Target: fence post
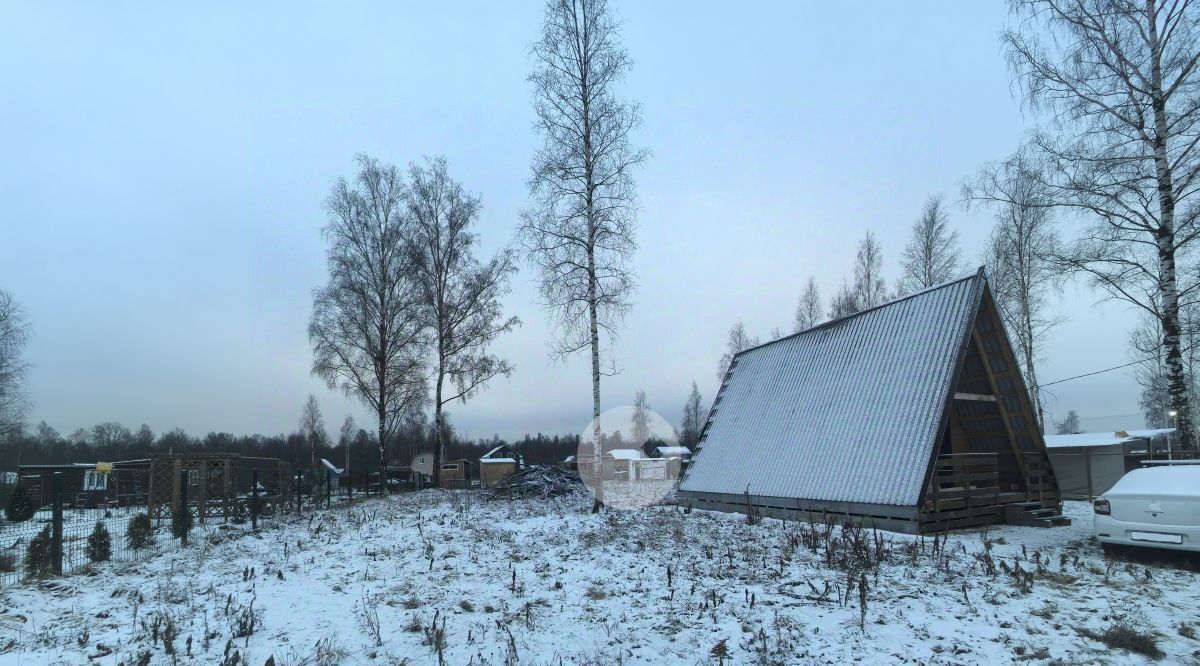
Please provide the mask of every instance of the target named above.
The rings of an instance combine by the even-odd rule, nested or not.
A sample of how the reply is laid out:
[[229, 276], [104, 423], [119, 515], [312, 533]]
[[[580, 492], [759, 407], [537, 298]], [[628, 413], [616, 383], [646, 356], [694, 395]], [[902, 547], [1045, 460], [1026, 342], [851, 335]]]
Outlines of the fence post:
[[257, 531], [258, 513], [258, 495], [259, 473], [258, 468], [253, 468], [252, 473], [251, 504], [250, 510], [251, 516], [252, 530]]
[[[181, 513], [190, 512], [188, 505], [189, 502], [188, 495], [189, 476], [188, 471], [180, 471], [180, 504], [178, 509]], [[188, 542], [188, 530], [184, 528], [181, 532], [181, 546], [187, 546]], [[185, 517], [183, 525], [186, 526], [186, 519]]]
[[347, 485], [346, 489], [347, 495], [347, 502], [352, 501], [353, 495], [353, 472], [347, 468]]
[[301, 482], [302, 472], [297, 471], [295, 480], [296, 509], [298, 514], [302, 514], [302, 505]]
[[62, 576], [63, 572], [63, 515], [61, 493], [62, 495], [62, 472], [54, 472], [52, 478], [51, 488], [52, 492], [52, 523], [51, 556], [52, 569], [55, 575]]
[[1088, 501], [1092, 501], [1093, 497], [1093, 487], [1092, 464], [1091, 449], [1085, 449], [1085, 457], [1087, 480], [1087, 487]]
[[326, 503], [328, 509], [331, 505], [332, 487], [332, 470], [326, 469]]

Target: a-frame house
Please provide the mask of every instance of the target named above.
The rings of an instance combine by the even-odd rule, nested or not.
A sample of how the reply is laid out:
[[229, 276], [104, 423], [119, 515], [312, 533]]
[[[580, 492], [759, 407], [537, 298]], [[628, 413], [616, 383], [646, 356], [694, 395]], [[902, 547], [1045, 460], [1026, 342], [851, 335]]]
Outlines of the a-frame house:
[[916, 533], [1002, 522], [1042, 526], [1064, 524], [1059, 491], [1019, 368], [981, 268], [975, 275], [937, 286], [745, 351], [735, 357], [711, 409], [696, 452], [679, 489], [679, 502], [696, 508], [745, 512], [752, 508], [761, 515], [812, 520], [850, 519], [887, 530]]

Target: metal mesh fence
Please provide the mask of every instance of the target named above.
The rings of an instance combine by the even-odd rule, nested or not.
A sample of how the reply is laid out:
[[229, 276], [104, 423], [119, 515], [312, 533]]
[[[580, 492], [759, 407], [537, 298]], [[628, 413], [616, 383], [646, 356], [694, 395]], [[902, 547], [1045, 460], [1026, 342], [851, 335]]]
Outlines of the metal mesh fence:
[[[131, 561], [149, 557], [180, 544], [172, 532], [172, 511], [156, 520], [149, 516], [146, 493], [108, 494], [97, 500], [96, 492], [63, 490], [63, 479], [54, 480], [51, 473], [24, 485], [20, 492], [26, 497], [24, 514], [7, 510], [0, 517], [0, 585], [10, 585], [28, 579], [80, 573], [93, 563]], [[238, 508], [219, 518], [202, 517], [202, 507], [194, 496], [187, 499], [188, 513], [193, 518], [189, 538], [203, 538], [205, 530], [230, 522], [250, 525], [293, 508], [295, 498], [277, 488], [260, 487], [257, 492], [249, 487], [235, 498]], [[5, 494], [17, 492], [16, 485]]]
[[[188, 473], [181, 474], [177, 494], [167, 511], [150, 514], [149, 493], [140, 490], [124, 494], [67, 488], [69, 480], [51, 473], [23, 477], [20, 484], [0, 483], [5, 500], [1, 507], [10, 506], [7, 498], [21, 486], [29, 514], [10, 521], [7, 510], [0, 514], [0, 585], [10, 585], [29, 579], [81, 573], [95, 562], [118, 562], [140, 560], [180, 546], [181, 541], [172, 534], [173, 515], [181, 500], [186, 502], [192, 522], [189, 539], [204, 539], [206, 530], [230, 523], [243, 524], [248, 528], [285, 512], [307, 512], [317, 507], [381, 493], [380, 474], [364, 472], [339, 477], [331, 473], [287, 475], [259, 474], [261, 470], [248, 466], [230, 477], [233, 493], [222, 498], [222, 514], [213, 515], [213, 494], [197, 493]], [[140, 518], [140, 528], [133, 522]]]
[[[123, 498], [123, 503], [89, 508], [77, 508], [74, 493], [63, 493], [61, 519], [56, 521], [53, 505], [36, 508], [32, 517], [21, 521], [0, 520], [0, 583], [10, 584], [26, 578], [78, 573], [93, 561], [128, 561], [156, 552], [165, 537], [160, 533], [153, 534], [157, 543], [143, 548], [132, 548], [127, 534], [130, 521], [137, 515], [145, 513], [145, 507], [130, 502], [131, 498]], [[61, 548], [61, 568], [55, 551]], [[89, 537], [94, 545], [89, 552]]]

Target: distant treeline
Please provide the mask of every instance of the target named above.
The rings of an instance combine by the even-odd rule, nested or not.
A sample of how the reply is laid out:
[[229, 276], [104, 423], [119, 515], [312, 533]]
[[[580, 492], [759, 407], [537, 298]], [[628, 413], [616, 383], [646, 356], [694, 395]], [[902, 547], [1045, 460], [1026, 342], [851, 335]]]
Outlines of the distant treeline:
[[[233, 453], [248, 456], [279, 458], [299, 468], [309, 467], [314, 445], [303, 433], [282, 435], [237, 435], [213, 432], [201, 437], [191, 436], [179, 428], [156, 436], [146, 424], [135, 431], [116, 423], [102, 423], [90, 429], [80, 429], [65, 438], [44, 422], [18, 436], [0, 440], [0, 471], [15, 471], [18, 465], [107, 462], [145, 458], [154, 453], [183, 452]], [[523, 455], [528, 464], [546, 464], [560, 462], [577, 451], [580, 439], [578, 435], [527, 435], [513, 442], [497, 437], [471, 441], [461, 439], [451, 432], [448, 438], [447, 459], [477, 459], [480, 455], [501, 444], [510, 444]], [[434, 439], [432, 428], [425, 423], [415, 422], [404, 425], [388, 445], [388, 458], [394, 464], [407, 464], [416, 452], [432, 450]], [[358, 429], [349, 443], [351, 469], [375, 469], [378, 464], [377, 437], [362, 429]], [[328, 459], [337, 466], [344, 466], [347, 448], [345, 439], [333, 440], [322, 434], [315, 445], [316, 457]]]

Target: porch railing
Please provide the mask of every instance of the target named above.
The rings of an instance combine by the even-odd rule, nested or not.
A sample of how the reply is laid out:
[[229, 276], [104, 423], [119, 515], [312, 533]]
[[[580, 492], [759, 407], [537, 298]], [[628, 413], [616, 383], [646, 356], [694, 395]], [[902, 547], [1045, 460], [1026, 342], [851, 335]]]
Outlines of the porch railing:
[[982, 506], [994, 506], [998, 504], [999, 489], [998, 456], [994, 453], [943, 454], [937, 457], [931, 481], [931, 510], [939, 511]]

